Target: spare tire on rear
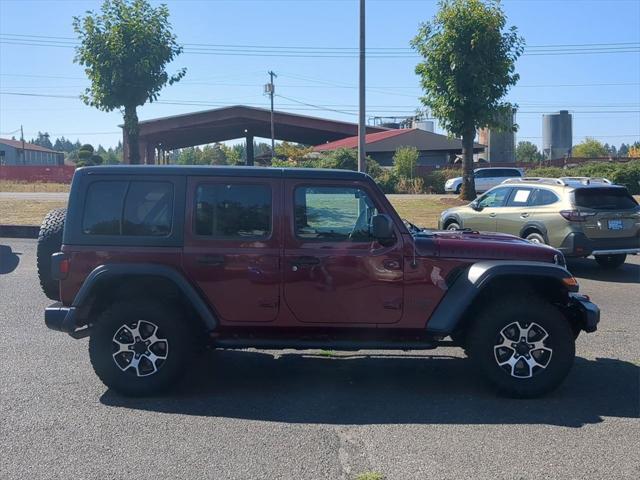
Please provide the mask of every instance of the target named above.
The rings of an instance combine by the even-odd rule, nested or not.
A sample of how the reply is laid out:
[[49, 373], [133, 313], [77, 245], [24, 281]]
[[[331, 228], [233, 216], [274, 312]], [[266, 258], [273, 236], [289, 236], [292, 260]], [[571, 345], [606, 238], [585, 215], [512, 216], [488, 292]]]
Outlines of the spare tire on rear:
[[40, 228], [37, 246], [37, 268], [39, 280], [43, 291], [47, 297], [53, 300], [59, 300], [59, 288], [58, 281], [53, 279], [51, 273], [51, 255], [60, 251], [62, 243], [62, 238], [66, 213], [66, 208], [62, 208], [52, 210], [45, 216]]

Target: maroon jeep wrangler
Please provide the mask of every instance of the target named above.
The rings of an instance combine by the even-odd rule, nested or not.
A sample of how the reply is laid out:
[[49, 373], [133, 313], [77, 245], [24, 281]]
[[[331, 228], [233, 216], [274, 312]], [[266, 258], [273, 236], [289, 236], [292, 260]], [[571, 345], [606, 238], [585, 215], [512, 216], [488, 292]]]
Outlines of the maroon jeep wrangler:
[[38, 243], [38, 270], [45, 293], [59, 302], [45, 310], [46, 326], [78, 338], [89, 336], [89, 355], [96, 373], [107, 386], [128, 395], [147, 395], [163, 390], [177, 381], [201, 347], [244, 349], [414, 350], [448, 346], [462, 346], [475, 366], [502, 393], [522, 397], [538, 396], [557, 387], [569, 372], [575, 353], [575, 340], [580, 331], [595, 332], [600, 310], [585, 296], [577, 294], [578, 283], [566, 269], [561, 252], [508, 235], [421, 229], [401, 219], [370, 176], [350, 171], [239, 167], [117, 166], [77, 169], [73, 181], [67, 210], [52, 211], [44, 220]]

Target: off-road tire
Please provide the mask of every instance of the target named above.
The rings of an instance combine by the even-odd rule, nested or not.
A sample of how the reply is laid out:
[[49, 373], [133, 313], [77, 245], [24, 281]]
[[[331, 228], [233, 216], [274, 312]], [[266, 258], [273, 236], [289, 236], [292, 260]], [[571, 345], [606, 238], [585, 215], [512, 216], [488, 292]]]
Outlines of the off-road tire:
[[613, 255], [596, 255], [595, 259], [599, 266], [606, 269], [615, 269], [619, 267], [625, 263], [627, 254], [615, 254]]
[[40, 228], [37, 243], [37, 269], [39, 281], [42, 289], [46, 296], [53, 300], [59, 300], [59, 282], [51, 277], [51, 255], [60, 251], [62, 243], [62, 238], [66, 214], [66, 208], [51, 210], [44, 218]]
[[542, 244], [546, 244], [546, 242], [543, 235], [538, 232], [529, 232], [525, 237], [525, 239], [534, 243]]
[[[543, 395], [557, 388], [569, 373], [575, 357], [575, 339], [569, 323], [560, 311], [546, 300], [536, 296], [524, 295], [511, 297], [482, 309], [472, 326], [467, 338], [470, 358], [474, 365], [485, 379], [496, 388], [500, 394], [517, 398], [531, 398]], [[545, 344], [553, 351], [546, 367], [529, 378], [516, 378], [499, 366], [494, 350], [503, 329], [515, 321], [527, 326], [534, 322], [549, 333]]]
[[[197, 349], [195, 329], [190, 321], [184, 317], [180, 309], [172, 305], [159, 302], [143, 300], [145, 301], [127, 301], [115, 303], [100, 314], [92, 329], [89, 344], [90, 360], [96, 374], [105, 385], [119, 393], [128, 396], [148, 396], [164, 392], [175, 385], [191, 362]], [[134, 325], [140, 321], [150, 322], [158, 327], [159, 335], [168, 342], [166, 358], [156, 372], [147, 376], [137, 376], [137, 372], [130, 368], [124, 371], [118, 366], [113, 355], [116, 348], [114, 337], [125, 325]]]

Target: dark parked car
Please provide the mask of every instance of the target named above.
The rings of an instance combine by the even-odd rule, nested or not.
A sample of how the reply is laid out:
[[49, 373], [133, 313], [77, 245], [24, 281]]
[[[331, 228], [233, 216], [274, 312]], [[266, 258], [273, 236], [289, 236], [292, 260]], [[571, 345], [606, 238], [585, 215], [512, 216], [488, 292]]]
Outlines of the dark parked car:
[[312, 349], [431, 349], [443, 344], [463, 347], [481, 373], [503, 393], [523, 397], [537, 396], [556, 388], [568, 373], [575, 355], [574, 341], [580, 331], [595, 332], [600, 310], [585, 296], [579, 295], [577, 282], [564, 267], [564, 257], [558, 250], [506, 235], [459, 231], [427, 231], [401, 220], [377, 185], [366, 175], [349, 171], [228, 167], [114, 166], [77, 169], [73, 182], [67, 211], [52, 211], [43, 222], [39, 242], [39, 271], [44, 291], [58, 302], [45, 310], [46, 326], [78, 338], [90, 335], [89, 354], [96, 373], [107, 386], [129, 395], [146, 395], [162, 390], [174, 383], [203, 345], [219, 348]]

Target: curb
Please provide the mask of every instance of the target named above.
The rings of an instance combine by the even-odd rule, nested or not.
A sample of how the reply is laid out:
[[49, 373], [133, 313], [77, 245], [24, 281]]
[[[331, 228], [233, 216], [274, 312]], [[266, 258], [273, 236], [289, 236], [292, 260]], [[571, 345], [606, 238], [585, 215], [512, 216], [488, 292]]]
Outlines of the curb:
[[6, 225], [0, 224], [0, 237], [11, 238], [23, 238], [34, 239], [38, 238], [40, 226], [22, 225]]

